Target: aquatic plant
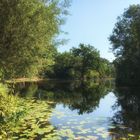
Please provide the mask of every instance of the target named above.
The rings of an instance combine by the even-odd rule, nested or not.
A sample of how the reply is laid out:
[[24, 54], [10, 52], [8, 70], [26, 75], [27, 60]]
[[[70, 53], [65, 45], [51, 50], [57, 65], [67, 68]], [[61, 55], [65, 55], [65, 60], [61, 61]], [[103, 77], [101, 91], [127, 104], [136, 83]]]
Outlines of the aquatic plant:
[[8, 85], [1, 84], [0, 82], [0, 135], [3, 139], [8, 136], [8, 132], [11, 127], [13, 127], [13, 123], [15, 125], [17, 120], [19, 120], [20, 116], [22, 116], [25, 112], [25, 108], [23, 107], [23, 103], [22, 99], [21, 99], [16, 96], [11, 95], [13, 94], [8, 94], [9, 90], [7, 86]]

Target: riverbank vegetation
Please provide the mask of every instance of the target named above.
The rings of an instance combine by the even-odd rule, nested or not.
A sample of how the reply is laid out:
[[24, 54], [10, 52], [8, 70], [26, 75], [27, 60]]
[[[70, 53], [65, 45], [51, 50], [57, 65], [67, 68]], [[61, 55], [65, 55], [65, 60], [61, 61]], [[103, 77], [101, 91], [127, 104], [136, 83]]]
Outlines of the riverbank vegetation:
[[47, 0], [44, 1], [40, 0], [21, 0], [19, 1], [15, 0], [9, 1], [1, 0], [0, 7], [0, 20], [4, 22], [0, 22], [0, 30], [1, 28], [0, 37], [0, 70], [2, 74], [2, 78], [5, 80], [6, 79], [26, 77], [31, 77], [38, 76], [41, 71], [52, 64], [53, 64], [53, 56], [56, 49], [55, 43], [56, 44], [58, 43], [56, 39], [57, 35], [61, 32], [60, 27], [64, 21], [64, 17], [67, 13], [66, 7], [68, 6], [68, 1], [64, 0], [65, 1], [61, 1], [53, 0], [55, 1]]
[[[43, 129], [39, 127], [44, 123], [48, 123], [45, 121], [50, 119], [49, 118], [51, 115], [51, 107], [53, 106], [53, 102], [50, 102], [37, 100], [31, 96], [29, 98], [29, 94], [28, 96], [24, 98], [20, 98], [17, 96], [9, 95], [5, 90], [6, 88], [1, 85], [0, 89], [0, 93], [4, 93], [2, 94], [0, 94], [0, 139], [4, 140], [11, 139], [21, 139], [26, 137], [28, 139], [37, 137], [37, 135], [40, 135], [48, 132], [53, 130], [54, 128], [50, 125]], [[30, 96], [33, 91], [30, 90]], [[20, 92], [18, 91], [17, 91], [16, 94]], [[41, 112], [39, 111], [42, 110]]]
[[[2, 139], [9, 139], [7, 138], [16, 139], [20, 139], [24, 138], [29, 139], [38, 139], [42, 138], [51, 139], [61, 139], [66, 136], [68, 137], [71, 137], [71, 135], [68, 131], [66, 135], [63, 132], [65, 129], [60, 130], [56, 127], [52, 125], [49, 121], [53, 113], [55, 112], [56, 116], [61, 119], [64, 115], [65, 114], [60, 111], [56, 112], [54, 108], [58, 105], [56, 104], [62, 104], [72, 110], [76, 110], [77, 113], [81, 115], [85, 113], [90, 113], [95, 110], [99, 105], [100, 99], [105, 97], [106, 94], [110, 91], [112, 86], [110, 81], [102, 83], [96, 83], [92, 81], [73, 81], [69, 82], [52, 81], [44, 83], [30, 83], [32, 82], [26, 83], [16, 83], [15, 85], [14, 92], [15, 94], [19, 93], [19, 98], [17, 98], [20, 103], [22, 98], [22, 104], [19, 104], [18, 107], [21, 110], [23, 110], [22, 114], [18, 115], [18, 119], [14, 120], [10, 119], [10, 121], [6, 121], [5, 123], [1, 123], [1, 127], [2, 133], [0, 136], [2, 136]], [[65, 121], [67, 123], [71, 123], [66, 121]]]
[[59, 53], [55, 56], [55, 62], [49, 70], [45, 72], [45, 76], [50, 78], [61, 79], [73, 79], [81, 80], [92, 79], [92, 80], [105, 78], [108, 77], [114, 77], [115, 73], [114, 72], [114, 67], [112, 63], [111, 63], [106, 59], [100, 57], [100, 54], [98, 50], [94, 47], [90, 45], [81, 44], [77, 47], [73, 47], [69, 52]]
[[16, 124], [21, 115], [29, 109], [29, 106], [24, 105], [24, 101], [17, 97], [11, 94], [13, 89], [8, 87], [5, 82], [8, 80], [19, 78], [27, 78], [38, 77], [40, 73], [54, 63], [54, 53], [56, 52], [56, 48], [55, 44], [59, 43], [56, 38], [59, 33], [61, 32], [60, 27], [64, 22], [64, 18], [67, 14], [67, 8], [69, 4], [68, 0], [61, 1], [53, 0], [55, 1], [47, 0], [19, 0], [21, 1], [14, 0], [10, 1], [0, 0], [0, 22], [0, 30], [1, 28], [0, 35], [0, 82], [1, 80], [0, 87], [0, 139], [8, 139], [8, 130], [2, 126], [7, 126], [6, 128], [14, 127], [12, 123]]
[[47, 77], [63, 79], [83, 79], [97, 77], [99, 78], [104, 77], [112, 77], [111, 72], [113, 67], [108, 60], [101, 58], [99, 54], [99, 51], [90, 45], [79, 44], [79, 48], [72, 48], [69, 52], [61, 53], [57, 52], [56, 45], [61, 42], [57, 42], [57, 35], [61, 32], [60, 28], [64, 21], [64, 16], [67, 15], [67, 7], [69, 6], [69, 2], [67, 0], [61, 1], [54, 0], [54, 1], [27, 0], [15, 1], [17, 0], [9, 1], [4, 1], [2, 0], [0, 10], [1, 15], [0, 17], [2, 22], [0, 25], [1, 30], [0, 35], [1, 38], [0, 43], [0, 66], [1, 76], [2, 80], [20, 78], [29, 78], [41, 76], [45, 73], [46, 78]]
[[21, 117], [26, 113], [26, 109], [28, 109], [23, 105], [25, 105], [23, 100], [16, 96], [14, 96], [11, 94], [9, 93], [11, 92], [9, 88], [8, 90], [8, 87], [2, 84], [0, 84], [0, 139], [4, 139], [8, 138], [9, 132], [9, 130], [13, 127], [14, 129], [14, 127]]
[[138, 86], [140, 82], [140, 5], [133, 5], [126, 9], [122, 16], [118, 17], [118, 20], [114, 28], [112, 35], [110, 36], [110, 40], [113, 46], [112, 48], [116, 58], [114, 62], [116, 70], [116, 79], [117, 85], [126, 86]]

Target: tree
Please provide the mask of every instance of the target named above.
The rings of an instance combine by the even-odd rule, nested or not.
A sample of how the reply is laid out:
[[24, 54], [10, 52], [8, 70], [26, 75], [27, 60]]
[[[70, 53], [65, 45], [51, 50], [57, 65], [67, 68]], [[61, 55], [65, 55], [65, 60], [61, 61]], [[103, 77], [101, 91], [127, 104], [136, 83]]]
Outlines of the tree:
[[107, 77], [111, 77], [113, 72], [113, 65], [107, 60], [100, 57], [99, 51], [92, 46], [90, 45], [80, 44], [78, 48], [75, 47], [70, 50], [69, 52], [59, 53], [55, 56], [55, 62], [51, 69], [46, 71], [45, 74], [46, 78], [48, 76], [49, 78], [68, 79], [80, 79], [84, 80], [89, 79], [97, 79]]
[[79, 47], [80, 48], [72, 48], [71, 51], [75, 58], [76, 58], [80, 61], [75, 62], [78, 64], [77, 70], [78, 68], [81, 73], [81, 78], [84, 79], [84, 77], [87, 71], [92, 70], [97, 70], [98, 72], [99, 57], [100, 59], [99, 51], [96, 50], [93, 46], [89, 45], [80, 44]]
[[65, 53], [59, 54], [57, 55], [55, 61], [54, 69], [54, 73], [55, 77], [62, 79], [70, 79], [72, 78], [71, 71], [73, 69], [74, 65], [74, 58], [72, 54], [68, 52], [63, 52]]
[[117, 83], [122, 85], [131, 85], [140, 83], [140, 5], [131, 5], [128, 9], [127, 8], [121, 17], [119, 17], [112, 34], [109, 38], [113, 46], [112, 47], [114, 53], [117, 58], [114, 63], [115, 63], [117, 76]]
[[106, 59], [105, 58], [101, 58], [100, 61], [99, 65], [99, 69], [100, 77], [114, 77], [115, 73], [114, 72], [114, 65]]
[[3, 73], [5, 78], [13, 78], [38, 75], [38, 73], [42, 70], [43, 66], [47, 66], [53, 63], [52, 56], [54, 48], [54, 40], [55, 36], [59, 33], [59, 27], [62, 23], [62, 15], [64, 12], [65, 7], [61, 10], [62, 6], [66, 6], [62, 4], [62, 0], [60, 4], [57, 0], [45, 0], [47, 1], [41, 0], [0, 0], [0, 57], [0, 69]]

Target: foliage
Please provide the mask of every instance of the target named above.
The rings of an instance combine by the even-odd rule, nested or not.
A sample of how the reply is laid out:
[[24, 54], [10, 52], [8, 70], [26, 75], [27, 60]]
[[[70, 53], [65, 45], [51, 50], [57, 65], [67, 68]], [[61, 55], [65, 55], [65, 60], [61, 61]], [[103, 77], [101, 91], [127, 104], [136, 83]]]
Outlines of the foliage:
[[[45, 102], [41, 101], [35, 101], [35, 100], [30, 98], [30, 101], [29, 99], [23, 100], [24, 102], [24, 104], [22, 104], [18, 105], [18, 108], [23, 108], [23, 107], [29, 111], [26, 111], [26, 115], [22, 115], [19, 120], [15, 121], [11, 119], [11, 120], [5, 123], [1, 123], [1, 129], [0, 138], [2, 139], [6, 139], [13, 138], [11, 139], [33, 138], [37, 137], [36, 138], [40, 137], [40, 135], [45, 134], [49, 132], [53, 131], [54, 127], [50, 124], [50, 126], [46, 120], [49, 120], [49, 118], [51, 115], [51, 111], [50, 106], [52, 106], [52, 103]], [[46, 123], [46, 128], [41, 128], [42, 125], [45, 125]], [[35, 135], [38, 134], [38, 137]], [[22, 132], [21, 130], [22, 128]], [[40, 111], [41, 110], [43, 111]]]
[[20, 106], [23, 105], [24, 105], [22, 100], [15, 96], [8, 94], [8, 89], [6, 85], [0, 84], [0, 137], [1, 135], [3, 139], [4, 138], [7, 137], [8, 133], [8, 131], [11, 127], [15, 127], [13, 125], [13, 121], [15, 125], [15, 122], [26, 112], [24, 106]]
[[114, 64], [109, 62], [107, 59], [103, 58], [101, 58], [100, 61], [99, 66], [100, 64], [99, 68], [99, 72], [101, 77], [109, 77], [111, 78], [115, 77], [115, 71]]
[[1, 28], [0, 35], [0, 69], [2, 69], [5, 78], [9, 79], [10, 78], [25, 77], [29, 77], [37, 75], [43, 68], [53, 64], [53, 54], [55, 50], [54, 45], [54, 40], [56, 36], [60, 31], [60, 26], [63, 22], [63, 15], [66, 14], [66, 7], [68, 4], [68, 0], [63, 1], [51, 0], [19, 0], [21, 1], [15, 0], [0, 0], [0, 22], [0, 30]]
[[74, 65], [74, 61], [75, 59], [71, 53], [65, 52], [61, 54], [59, 54], [57, 55], [55, 61], [55, 65], [53, 67], [54, 73], [54, 77], [60, 78], [63, 79], [67, 79], [73, 76], [70, 74], [72, 73]]
[[89, 45], [80, 44], [79, 47], [80, 48], [72, 48], [71, 51], [73, 55], [76, 59], [76, 61], [74, 61], [78, 64], [74, 67], [79, 71], [80, 71], [81, 75], [81, 78], [84, 79], [84, 77], [88, 70], [94, 70], [98, 71], [98, 67], [99, 57], [100, 59], [99, 51], [96, 50], [93, 46]]
[[113, 72], [113, 68], [110, 66], [112, 66], [109, 61], [100, 57], [99, 52], [99, 51], [92, 46], [90, 45], [80, 44], [78, 48], [73, 48], [69, 51], [71, 52], [58, 53], [55, 59], [55, 63], [52, 68], [51, 71], [46, 71], [46, 75], [47, 75], [52, 78], [53, 77], [61, 79], [93, 79], [101, 77], [111, 77]]
[[121, 17], [118, 17], [118, 20], [113, 31], [112, 35], [110, 36], [110, 40], [113, 46], [112, 48], [115, 55], [117, 57], [115, 61], [114, 62], [116, 69], [117, 79], [117, 83], [121, 85], [138, 85], [140, 82], [140, 29], [140, 5], [131, 5], [123, 14]]
[[13, 113], [14, 111], [15, 113], [17, 102], [16, 97], [9, 95], [8, 94], [8, 89], [5, 85], [1, 84], [0, 85], [0, 119], [4, 119], [5, 117], [9, 118], [9, 115], [10, 117]]

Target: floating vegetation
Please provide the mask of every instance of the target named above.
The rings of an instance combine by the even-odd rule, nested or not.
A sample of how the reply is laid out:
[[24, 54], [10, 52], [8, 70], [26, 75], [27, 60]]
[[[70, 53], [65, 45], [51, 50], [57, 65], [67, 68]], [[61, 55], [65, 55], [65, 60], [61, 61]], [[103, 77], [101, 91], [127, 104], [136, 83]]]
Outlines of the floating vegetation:
[[[110, 134], [111, 134], [104, 125], [102, 126], [98, 125], [101, 124], [96, 122], [98, 121], [102, 121], [103, 119], [89, 117], [82, 119], [77, 119], [81, 116], [77, 115], [70, 115], [68, 112], [64, 113], [64, 111], [57, 110], [54, 108], [56, 103], [52, 102], [38, 100], [32, 99], [27, 99], [24, 103], [25, 108], [28, 108], [28, 111], [25, 116], [20, 119], [17, 125], [16, 125], [10, 129], [8, 134], [6, 138], [9, 139], [7, 138], [14, 140], [25, 140], [29, 139], [34, 140], [38, 139], [39, 140], [87, 140], [91, 140], [106, 139], [110, 138]], [[133, 137], [133, 135], [129, 133], [129, 137]], [[57, 122], [53, 122], [53, 117], [54, 119]], [[0, 139], [4, 140], [1, 136]]]
[[[0, 140], [40, 140], [112, 140], [110, 139], [119, 140], [140, 140], [139, 132], [135, 133], [130, 128], [123, 125], [113, 123], [108, 116], [104, 116], [104, 114], [100, 115], [96, 115], [90, 112], [90, 109], [96, 108], [94, 104], [95, 100], [91, 99], [97, 96], [94, 89], [94, 93], [88, 97], [88, 92], [78, 93], [74, 91], [72, 95], [70, 92], [64, 94], [64, 92], [61, 94], [56, 92], [54, 93], [49, 91], [41, 90], [37, 87], [32, 85], [32, 88], [28, 88], [30, 94], [23, 96], [25, 98], [20, 98], [18, 106], [17, 108], [20, 108], [20, 110], [25, 111], [23, 115], [17, 114], [21, 117], [16, 121], [7, 122], [7, 124], [3, 124], [2, 131], [2, 136], [0, 132]], [[84, 101], [77, 104], [77, 97], [79, 101]], [[39, 96], [37, 93], [38, 88], [39, 90]], [[83, 111], [80, 115], [79, 111]], [[23, 91], [22, 95], [26, 94]], [[91, 102], [89, 104], [88, 98]], [[34, 92], [31, 94], [30, 92]], [[99, 101], [100, 97], [98, 100]]]

